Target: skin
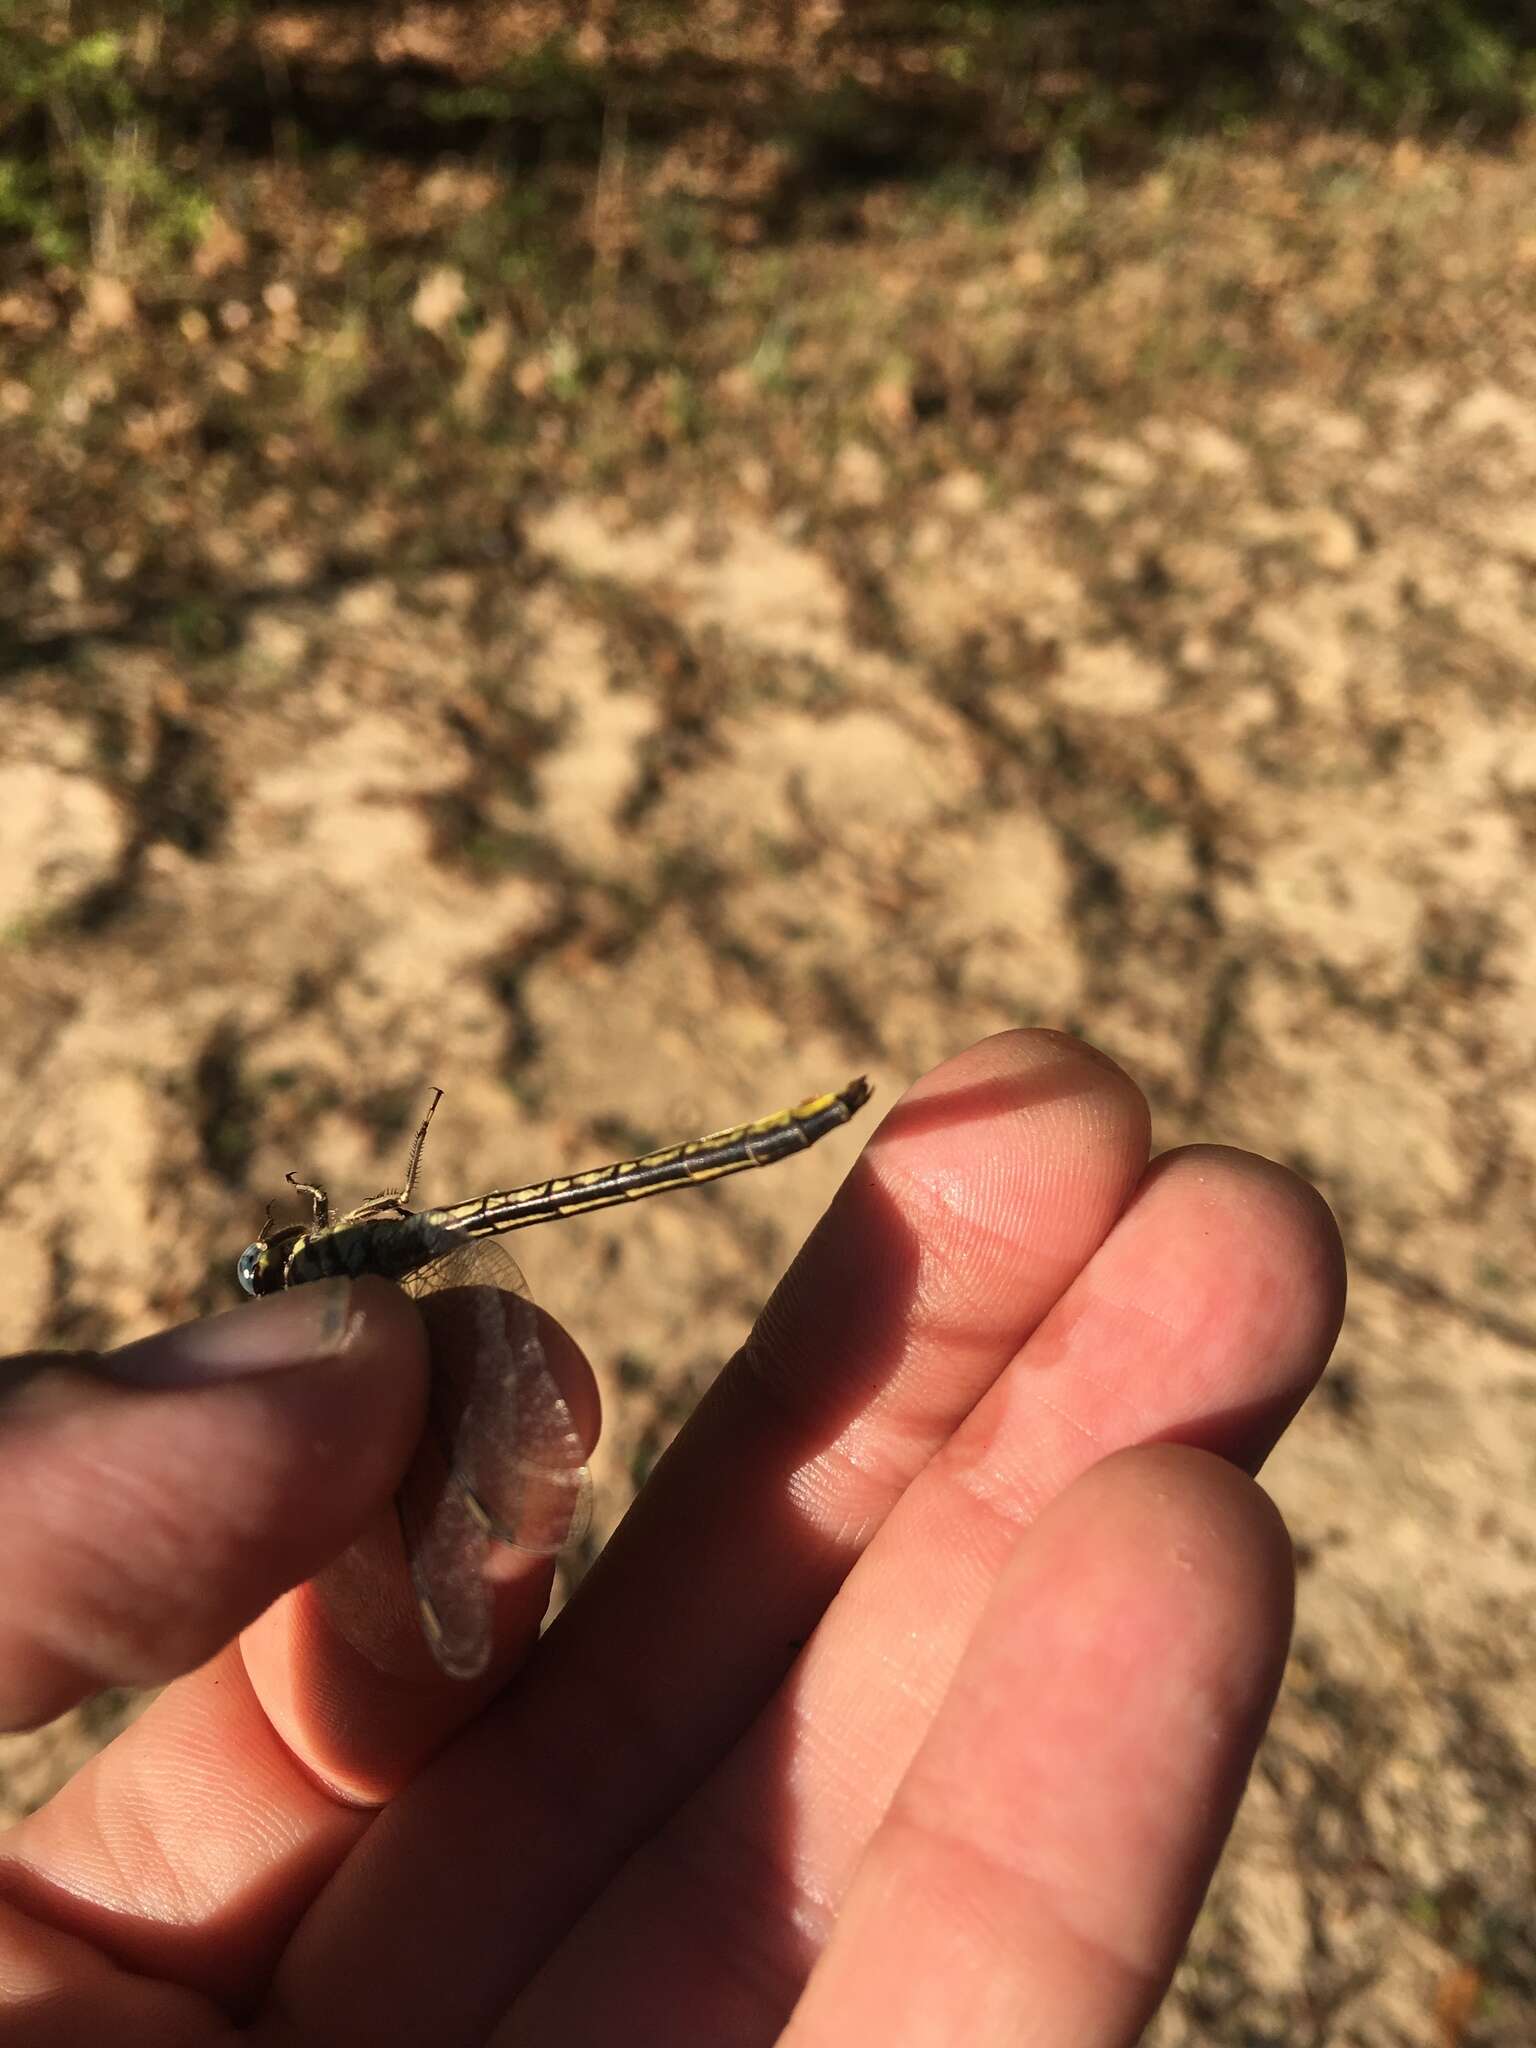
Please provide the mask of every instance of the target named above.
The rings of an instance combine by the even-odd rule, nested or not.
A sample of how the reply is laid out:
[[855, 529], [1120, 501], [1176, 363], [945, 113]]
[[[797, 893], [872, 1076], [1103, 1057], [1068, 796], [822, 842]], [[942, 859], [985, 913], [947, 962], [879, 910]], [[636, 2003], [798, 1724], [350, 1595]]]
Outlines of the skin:
[[[1163, 1994], [1229, 1826], [1279, 1681], [1290, 1628], [1293, 1568], [1282, 1522], [1252, 1476], [1320, 1373], [1339, 1325], [1345, 1280], [1336, 1226], [1317, 1194], [1281, 1167], [1203, 1146], [1148, 1161], [1148, 1108], [1129, 1077], [1085, 1045], [1050, 1032], [992, 1037], [926, 1076], [890, 1111], [783, 1283], [570, 1606], [539, 1641], [551, 1567], [519, 1558], [498, 1589], [498, 1664], [470, 1689], [419, 1668], [384, 1677], [335, 1637], [312, 1579], [354, 1539], [387, 1540], [389, 1498], [422, 1425], [426, 1368], [414, 1310], [383, 1282], [313, 1285], [101, 1358], [13, 1360], [0, 1391], [0, 1722], [25, 1726], [107, 1682], [176, 1683], [49, 1805], [0, 1839], [0, 2038], [10, 2043], [367, 2043], [626, 2044], [650, 2042], [1131, 2046]], [[578, 1355], [550, 1334], [547, 1347], [583, 1430], [595, 1435], [596, 1403]]]

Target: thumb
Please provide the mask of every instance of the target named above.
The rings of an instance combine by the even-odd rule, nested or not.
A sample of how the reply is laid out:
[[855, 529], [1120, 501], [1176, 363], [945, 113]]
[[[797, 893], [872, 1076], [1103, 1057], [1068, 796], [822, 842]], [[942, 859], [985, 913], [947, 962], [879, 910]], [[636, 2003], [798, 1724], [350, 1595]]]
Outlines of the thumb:
[[368, 1279], [313, 1283], [104, 1354], [35, 1355], [0, 1362], [0, 1726], [31, 1726], [109, 1683], [159, 1683], [204, 1661], [276, 1598], [337, 1555], [384, 1506], [407, 1464], [424, 1420], [427, 1377], [425, 1341], [418, 1317], [397, 1288]]

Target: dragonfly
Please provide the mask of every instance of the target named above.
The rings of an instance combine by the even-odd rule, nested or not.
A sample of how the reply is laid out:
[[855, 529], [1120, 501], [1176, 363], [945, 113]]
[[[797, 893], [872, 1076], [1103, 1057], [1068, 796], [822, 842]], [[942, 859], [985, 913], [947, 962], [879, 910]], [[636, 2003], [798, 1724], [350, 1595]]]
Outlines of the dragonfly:
[[[619, 1162], [435, 1208], [411, 1210], [422, 1153], [442, 1092], [436, 1091], [411, 1148], [403, 1183], [334, 1218], [326, 1190], [289, 1172], [287, 1181], [312, 1204], [309, 1224], [272, 1227], [272, 1205], [258, 1238], [240, 1254], [235, 1273], [246, 1294], [261, 1296], [328, 1277], [374, 1274], [396, 1281], [416, 1300], [426, 1326], [432, 1365], [427, 1428], [395, 1499], [420, 1631], [438, 1667], [457, 1680], [478, 1677], [489, 1663], [493, 1640], [493, 1579], [498, 1546], [551, 1556], [579, 1542], [589, 1526], [591, 1485], [582, 1438], [545, 1355], [536, 1310], [518, 1268], [495, 1238], [522, 1228], [683, 1188], [791, 1157], [847, 1123], [869, 1099], [870, 1087], [862, 1076], [844, 1087], [752, 1121]], [[385, 1599], [355, 1559], [330, 1570], [327, 1604], [344, 1635], [376, 1664], [394, 1661]]]

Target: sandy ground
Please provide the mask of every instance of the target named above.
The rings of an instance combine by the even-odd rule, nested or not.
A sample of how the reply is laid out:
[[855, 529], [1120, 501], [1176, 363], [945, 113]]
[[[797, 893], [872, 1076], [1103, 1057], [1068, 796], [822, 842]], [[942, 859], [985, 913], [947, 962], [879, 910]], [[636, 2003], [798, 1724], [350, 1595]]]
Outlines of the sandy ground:
[[[447, 1088], [425, 1170], [428, 1197], [448, 1199], [724, 1123], [869, 1070], [884, 1102], [933, 1061], [995, 1027], [1041, 1021], [1086, 1032], [1147, 1087], [1161, 1146], [1212, 1137], [1281, 1157], [1314, 1176], [1340, 1213], [1352, 1253], [1353, 1302], [1333, 1372], [1268, 1472], [1302, 1562], [1295, 1657], [1235, 1840], [1155, 2041], [1415, 2048], [1518, 2043], [1536, 2032], [1531, 1902], [1536, 1731], [1536, 1310], [1528, 1254], [1536, 1117], [1531, 1068], [1536, 922], [1526, 878], [1536, 818], [1536, 704], [1530, 678], [1536, 559], [1536, 357], [1515, 343], [1478, 361], [1361, 364], [1343, 395], [1296, 373], [1237, 406], [1070, 424], [1025, 476], [957, 468], [895, 491], [880, 453], [850, 438], [827, 473], [836, 530], [769, 495], [752, 463], [658, 513], [621, 494], [568, 494], [528, 510], [518, 567], [355, 580], [333, 595], [262, 601], [211, 685], [164, 655], [110, 644], [12, 679], [0, 763], [5, 1341], [116, 1341], [226, 1300], [232, 1260], [290, 1165], [362, 1194], [389, 1178], [429, 1083]], [[793, 1167], [521, 1241], [534, 1291], [580, 1335], [604, 1382], [599, 1537], [724, 1357], [845, 1168], [852, 1141], [833, 1140]], [[114, 1702], [0, 1749], [0, 1797], [14, 1813], [38, 1801], [126, 1707]], [[154, 829], [148, 790], [171, 773], [208, 830], [189, 844]]]

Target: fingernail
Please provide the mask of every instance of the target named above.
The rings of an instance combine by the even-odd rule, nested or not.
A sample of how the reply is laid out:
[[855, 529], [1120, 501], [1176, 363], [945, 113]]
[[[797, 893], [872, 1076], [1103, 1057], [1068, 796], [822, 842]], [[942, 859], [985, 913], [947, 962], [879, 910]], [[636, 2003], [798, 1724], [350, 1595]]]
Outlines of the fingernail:
[[292, 1368], [334, 1356], [344, 1344], [350, 1321], [351, 1281], [334, 1278], [307, 1284], [129, 1344], [101, 1357], [99, 1371], [113, 1381], [145, 1387], [167, 1387], [211, 1384]]

